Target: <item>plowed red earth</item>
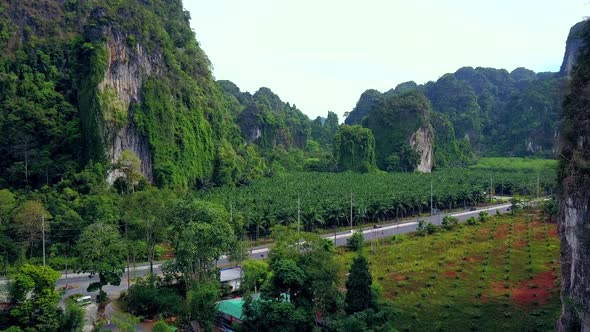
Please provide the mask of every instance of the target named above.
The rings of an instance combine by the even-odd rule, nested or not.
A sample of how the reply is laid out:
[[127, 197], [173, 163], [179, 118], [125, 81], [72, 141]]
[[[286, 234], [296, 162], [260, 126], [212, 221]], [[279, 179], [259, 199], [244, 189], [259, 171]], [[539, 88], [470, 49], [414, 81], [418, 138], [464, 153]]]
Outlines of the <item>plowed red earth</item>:
[[[517, 286], [512, 289], [512, 300], [521, 305], [530, 305], [535, 302], [540, 305], [547, 304], [552, 292], [556, 291], [556, 277], [554, 271], [548, 271], [538, 275], [533, 279], [526, 282], [519, 283]], [[534, 285], [534, 288], [530, 287]]]
[[494, 235], [495, 239], [500, 239], [505, 238], [508, 234], [510, 227], [510, 225], [508, 224], [503, 224], [499, 226], [498, 226], [496, 230]]

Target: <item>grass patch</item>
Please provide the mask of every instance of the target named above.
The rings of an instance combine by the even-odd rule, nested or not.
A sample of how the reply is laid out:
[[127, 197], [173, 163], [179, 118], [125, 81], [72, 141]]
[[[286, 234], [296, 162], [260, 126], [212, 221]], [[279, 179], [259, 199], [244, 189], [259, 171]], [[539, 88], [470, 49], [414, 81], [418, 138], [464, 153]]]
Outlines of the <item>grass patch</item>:
[[542, 159], [530, 158], [508, 157], [491, 157], [489, 158], [482, 158], [474, 165], [469, 167], [473, 169], [482, 169], [502, 171], [508, 170], [523, 171], [556, 171], [559, 162], [555, 159]]
[[[374, 282], [381, 285], [385, 297], [401, 312], [395, 324], [400, 331], [431, 331], [435, 330], [464, 331], [472, 326], [477, 330], [528, 330], [532, 327], [539, 331], [552, 330], [560, 312], [559, 287], [559, 241], [554, 232], [556, 225], [542, 223], [539, 214], [534, 214], [534, 223], [527, 214], [506, 215], [490, 217], [487, 223], [475, 225], [464, 224], [450, 231], [441, 231], [433, 235], [421, 237], [407, 234], [401, 242], [399, 237], [380, 241], [373, 250], [365, 249], [373, 276]], [[354, 254], [339, 249], [337, 259], [342, 265], [342, 278]]]

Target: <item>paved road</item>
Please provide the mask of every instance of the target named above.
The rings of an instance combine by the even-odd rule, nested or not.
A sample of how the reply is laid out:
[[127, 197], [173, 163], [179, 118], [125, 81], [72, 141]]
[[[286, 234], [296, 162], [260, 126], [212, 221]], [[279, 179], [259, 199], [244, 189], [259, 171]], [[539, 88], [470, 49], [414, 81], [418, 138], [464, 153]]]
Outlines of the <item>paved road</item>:
[[[392, 236], [398, 234], [404, 234], [416, 231], [418, 220], [423, 220], [440, 226], [443, 216], [451, 215], [458, 218], [460, 221], [464, 221], [473, 216], [478, 216], [479, 212], [486, 211], [493, 215], [498, 211], [503, 214], [509, 211], [511, 204], [507, 203], [478, 209], [473, 211], [442, 213], [438, 215], [418, 218], [414, 221], [404, 220], [397, 223], [389, 223], [383, 224], [378, 229], [371, 226], [362, 229], [364, 236], [367, 241]], [[67, 276], [64, 274], [58, 279], [56, 288], [64, 288], [67, 284], [68, 288], [64, 298], [73, 294], [94, 295], [98, 292], [87, 293], [86, 289], [91, 282], [98, 281], [98, 277], [90, 278], [88, 274], [69, 274]], [[326, 238], [335, 241], [336, 246], [341, 246], [346, 245], [346, 240], [353, 234], [349, 231], [335, 233], [322, 235]], [[127, 289], [127, 273], [125, 272], [120, 286], [105, 286], [104, 289], [109, 295], [116, 296], [122, 291]], [[262, 259], [267, 258], [269, 250], [269, 246], [254, 247], [250, 252], [250, 258], [257, 259]], [[130, 269], [130, 273], [131, 279], [146, 275], [149, 271], [149, 267], [146, 263]], [[218, 262], [218, 266], [226, 266], [231, 263], [228, 258], [224, 256]], [[154, 264], [154, 273], [161, 273], [161, 263]], [[0, 284], [5, 283], [5, 280], [0, 280]]]
[[[511, 205], [510, 203], [503, 204], [493, 205], [489, 207], [478, 209], [471, 211], [447, 213], [442, 213], [438, 215], [417, 218], [416, 221], [408, 221], [407, 219], [398, 223], [390, 223], [382, 225], [378, 228], [371, 227], [365, 227], [362, 229], [365, 240], [370, 241], [376, 239], [393, 236], [394, 235], [415, 232], [417, 229], [419, 219], [436, 225], [440, 225], [444, 217], [448, 215], [456, 217], [462, 222], [473, 216], [478, 216], [481, 211], [485, 211], [493, 215], [498, 211], [502, 213], [508, 212]], [[326, 234], [322, 236], [335, 242], [336, 246], [342, 246], [346, 245], [346, 240], [353, 234], [349, 231], [332, 234]], [[258, 248], [253, 250], [250, 257], [255, 259], [268, 257], [269, 246]]]

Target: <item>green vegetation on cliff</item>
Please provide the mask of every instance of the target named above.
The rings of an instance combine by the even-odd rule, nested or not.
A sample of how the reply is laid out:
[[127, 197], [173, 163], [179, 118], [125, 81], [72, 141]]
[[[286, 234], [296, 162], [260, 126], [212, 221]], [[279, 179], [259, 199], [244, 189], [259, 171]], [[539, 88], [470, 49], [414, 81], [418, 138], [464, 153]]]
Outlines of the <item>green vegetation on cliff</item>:
[[[468, 141], [464, 141], [456, 138], [453, 124], [449, 121], [447, 116], [441, 113], [433, 112], [430, 101], [414, 82], [409, 82], [400, 85], [394, 89], [382, 94], [373, 90], [369, 90], [362, 95], [356, 108], [346, 119], [346, 123], [355, 123], [361, 114], [362, 118], [359, 123], [371, 130], [375, 137], [377, 166], [382, 170], [391, 171], [414, 171], [421, 162], [428, 164], [430, 160], [421, 160], [423, 152], [433, 151], [432, 167], [436, 169], [454, 166], [461, 166], [470, 162], [472, 158], [470, 145]], [[421, 138], [417, 138], [419, 132]], [[429, 169], [430, 165], [424, 167]]]
[[373, 107], [369, 113], [363, 120], [363, 125], [371, 130], [375, 137], [376, 145], [376, 156], [377, 164], [380, 169], [390, 171], [414, 171], [419, 163], [420, 159], [419, 152], [413, 149], [410, 145], [410, 139], [415, 132], [428, 125], [430, 108], [430, 104], [423, 94], [416, 92], [410, 92], [405, 94], [399, 95], [395, 94], [384, 97], [378, 104]]
[[339, 171], [351, 170], [363, 173], [369, 172], [375, 168], [375, 138], [370, 130], [357, 125], [353, 126], [342, 125], [338, 130], [334, 139], [333, 152], [337, 167]]
[[[455, 136], [463, 155], [459, 160], [469, 159], [472, 150], [479, 155], [496, 156], [530, 156], [555, 157], [559, 129], [558, 124], [564, 80], [559, 73], [535, 73], [524, 68], [518, 68], [510, 73], [504, 69], [462, 67], [454, 73], [446, 74], [436, 81], [418, 85], [414, 82], [403, 83], [382, 95], [387, 96], [419, 90], [423, 92], [431, 103], [433, 112], [444, 114], [452, 124]], [[360, 98], [355, 108], [346, 119], [346, 124], [361, 124], [374, 108], [380, 108], [382, 96], [377, 90], [367, 90]], [[450, 152], [456, 150], [453, 142], [442, 144], [440, 136], [448, 137], [448, 125], [441, 126], [439, 121], [438, 131], [434, 127], [434, 136], [440, 139], [434, 154], [435, 164], [442, 167], [454, 158], [445, 158]]]

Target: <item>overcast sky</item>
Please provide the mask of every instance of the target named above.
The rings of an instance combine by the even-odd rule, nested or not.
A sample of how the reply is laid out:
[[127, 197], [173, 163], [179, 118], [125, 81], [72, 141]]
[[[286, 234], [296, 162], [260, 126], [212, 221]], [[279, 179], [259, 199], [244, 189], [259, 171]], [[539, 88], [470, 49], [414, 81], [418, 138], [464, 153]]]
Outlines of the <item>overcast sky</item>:
[[454, 71], [463, 66], [504, 68], [510, 71], [521, 66], [537, 71], [558, 71], [562, 61], [567, 35], [571, 26], [580, 21], [589, 13], [588, 0], [365, 0], [184, 0], [184, 7], [191, 12], [191, 24], [201, 45], [213, 64], [215, 78], [234, 81], [244, 91], [254, 92], [261, 86], [269, 87], [285, 101], [295, 104], [312, 119], [319, 115], [325, 116], [328, 110], [336, 112], [342, 120], [342, 113], [352, 110], [362, 92], [371, 87], [384, 92], [402, 82], [412, 80], [421, 83], [437, 79], [445, 73]]

